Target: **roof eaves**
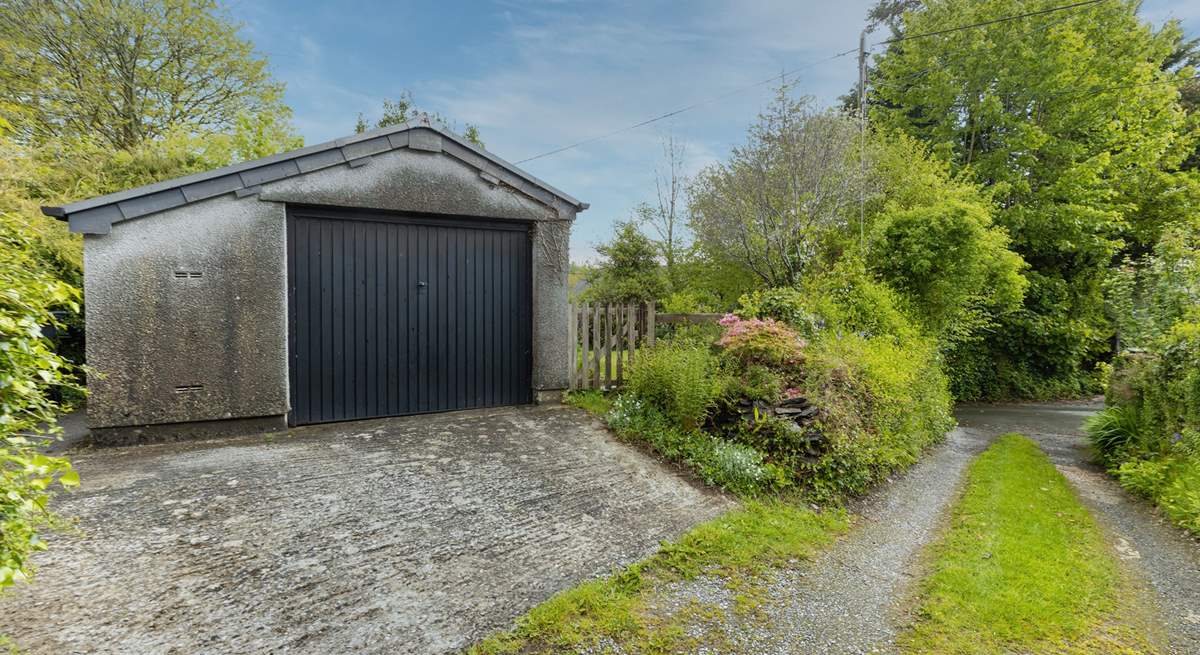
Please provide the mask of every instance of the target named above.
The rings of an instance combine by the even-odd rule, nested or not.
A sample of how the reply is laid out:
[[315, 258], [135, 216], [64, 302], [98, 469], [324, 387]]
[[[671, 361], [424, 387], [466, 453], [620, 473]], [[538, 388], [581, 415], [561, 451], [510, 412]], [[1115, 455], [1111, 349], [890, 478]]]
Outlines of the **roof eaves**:
[[[553, 205], [556, 198], [579, 211], [585, 210], [588, 206], [500, 158], [471, 144], [457, 135], [431, 125], [402, 123], [271, 156], [84, 200], [58, 207], [42, 207], [43, 214], [69, 221], [73, 232], [105, 234], [111, 230], [111, 224], [290, 177], [346, 163], [363, 162], [373, 155], [405, 147], [443, 151], [546, 204]], [[427, 129], [436, 141], [416, 138]]]

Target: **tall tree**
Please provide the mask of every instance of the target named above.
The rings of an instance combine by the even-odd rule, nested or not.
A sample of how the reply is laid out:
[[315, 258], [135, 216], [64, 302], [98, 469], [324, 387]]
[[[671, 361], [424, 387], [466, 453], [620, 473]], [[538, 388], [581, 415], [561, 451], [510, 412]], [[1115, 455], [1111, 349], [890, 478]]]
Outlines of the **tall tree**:
[[[1189, 116], [1194, 120], [1200, 120], [1200, 66], [1200, 37], [1185, 38], [1180, 22], [1172, 19], [1169, 23], [1168, 33], [1175, 32], [1177, 41], [1172, 52], [1163, 63], [1164, 70], [1182, 75], [1180, 86], [1180, 103]], [[1200, 170], [1200, 139], [1181, 167], [1186, 170]]]
[[[1122, 248], [1155, 243], [1166, 214], [1179, 208], [1163, 195], [1173, 187], [1171, 173], [1189, 153], [1195, 140], [1178, 100], [1181, 74], [1163, 70], [1163, 64], [1179, 40], [1175, 25], [1156, 31], [1137, 20], [1137, 0], [1113, 0], [1061, 12], [896, 42], [876, 60], [871, 118], [877, 125], [900, 130], [927, 143], [932, 151], [988, 188], [1000, 207], [996, 222], [1008, 229], [1014, 249], [1030, 264], [1030, 285], [1023, 311], [1010, 315], [979, 355], [985, 362], [992, 395], [1041, 395], [1082, 392], [1089, 363], [1105, 354], [1111, 332], [1104, 318], [1101, 285], [1107, 268]], [[903, 14], [902, 34], [917, 35], [1055, 6], [1055, 0], [928, 0], [922, 9]]]
[[254, 122], [262, 133], [289, 132], [290, 111], [282, 102], [283, 85], [272, 79], [265, 59], [257, 55], [215, 0], [6, 0], [0, 4], [0, 38], [4, 43], [0, 65], [0, 91], [10, 100], [8, 117], [18, 140], [31, 143], [51, 138], [97, 137], [117, 149], [127, 149], [182, 127], [196, 133], [233, 132], [239, 121]]
[[657, 241], [666, 269], [666, 275], [674, 288], [680, 284], [677, 263], [687, 247], [685, 218], [686, 188], [688, 182], [684, 172], [685, 156], [684, 144], [676, 140], [672, 134], [662, 139], [663, 156], [660, 164], [655, 171], [656, 198], [654, 204], [644, 202], [635, 209], [640, 224], [650, 227], [657, 236]]
[[846, 227], [846, 208], [857, 204], [865, 182], [856, 157], [859, 129], [857, 122], [833, 110], [814, 111], [809, 99], [796, 100], [788, 96], [786, 88], [781, 88], [774, 100], [751, 127], [747, 143], [734, 149], [728, 161], [711, 166], [700, 172], [691, 187], [691, 229], [709, 258], [735, 262], [753, 272], [768, 286], [786, 286], [795, 282], [819, 256], [828, 236]]

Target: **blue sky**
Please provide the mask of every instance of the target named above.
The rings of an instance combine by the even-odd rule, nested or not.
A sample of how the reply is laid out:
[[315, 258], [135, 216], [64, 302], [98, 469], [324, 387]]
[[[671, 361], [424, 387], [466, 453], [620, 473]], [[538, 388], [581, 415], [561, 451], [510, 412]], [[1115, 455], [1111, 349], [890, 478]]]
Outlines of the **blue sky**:
[[[871, 0], [691, 0], [687, 2], [577, 2], [570, 0], [502, 0], [471, 2], [327, 2], [320, 0], [233, 0], [227, 4], [233, 18], [246, 24], [244, 32], [269, 59], [274, 75], [287, 84], [287, 101], [295, 112], [295, 124], [308, 144], [351, 134], [357, 113], [377, 117], [382, 100], [410, 90], [420, 107], [437, 111], [460, 124], [478, 124], [488, 149], [511, 162], [611, 131], [854, 48]], [[768, 84], [666, 120], [524, 165], [531, 172], [592, 206], [578, 218], [572, 237], [572, 259], [579, 262], [594, 257], [593, 245], [608, 238], [613, 221], [628, 217], [635, 204], [653, 199], [655, 167], [661, 162], [661, 141], [668, 132], [685, 144], [686, 169], [693, 172], [718, 159], [743, 140], [745, 129], [772, 92]], [[789, 79], [825, 105], [847, 90], [857, 71], [852, 55], [819, 65]], [[1200, 32], [1200, 1], [1146, 0], [1142, 14], [1157, 24], [1168, 17], [1181, 18], [1188, 33]]]

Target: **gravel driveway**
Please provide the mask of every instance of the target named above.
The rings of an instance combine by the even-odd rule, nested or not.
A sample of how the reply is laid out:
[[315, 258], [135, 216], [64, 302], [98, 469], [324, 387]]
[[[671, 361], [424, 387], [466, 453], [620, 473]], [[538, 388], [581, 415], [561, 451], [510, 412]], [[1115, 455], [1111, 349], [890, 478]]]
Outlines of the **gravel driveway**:
[[656, 608], [667, 614], [694, 603], [723, 610], [726, 643], [705, 653], [836, 655], [840, 654], [890, 653], [909, 583], [915, 578], [921, 549], [935, 534], [943, 513], [954, 498], [968, 463], [989, 444], [989, 436], [972, 429], [956, 429], [904, 475], [884, 484], [850, 509], [859, 516], [859, 525], [844, 539], [813, 560], [774, 573], [768, 589], [771, 601], [760, 614], [741, 616], [736, 612], [733, 594], [720, 579], [703, 577], [667, 588]]
[[[860, 517], [859, 524], [846, 538], [812, 561], [773, 573], [769, 588], [770, 601], [761, 614], [738, 615], [733, 594], [719, 578], [702, 578], [664, 588], [654, 606], [659, 613], [671, 614], [696, 603], [719, 611], [725, 642], [699, 652], [716, 653], [824, 655], [894, 653], [894, 639], [908, 618], [904, 604], [911, 595], [924, 545], [935, 538], [945, 511], [956, 496], [966, 465], [1001, 433], [1022, 432], [1039, 442], [1113, 538], [1114, 551], [1145, 577], [1157, 593], [1166, 633], [1171, 641], [1171, 654], [1200, 655], [1200, 543], [1158, 518], [1146, 504], [1131, 498], [1100, 470], [1088, 463], [1079, 424], [1101, 405], [1094, 403], [1052, 403], [1013, 405], [964, 405], [957, 409], [960, 426], [907, 473], [883, 485], [852, 509]], [[697, 635], [712, 625], [710, 618], [694, 627]]]
[[731, 507], [729, 500], [700, 491], [637, 451], [615, 442], [597, 421], [572, 408], [515, 408], [309, 427], [281, 436], [77, 451], [72, 455], [84, 481], [82, 491], [60, 497], [57, 510], [78, 519], [79, 536], [56, 538], [53, 548], [37, 557], [38, 579], [0, 600], [0, 628], [31, 653], [441, 653], [455, 650], [499, 628], [557, 591], [652, 553], [659, 543]]

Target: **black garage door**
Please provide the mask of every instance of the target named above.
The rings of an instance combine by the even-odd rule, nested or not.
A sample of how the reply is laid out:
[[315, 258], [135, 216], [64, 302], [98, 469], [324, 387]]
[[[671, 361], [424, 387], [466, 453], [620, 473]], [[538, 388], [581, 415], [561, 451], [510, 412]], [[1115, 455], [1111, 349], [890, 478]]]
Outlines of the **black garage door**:
[[345, 210], [289, 208], [288, 243], [291, 424], [303, 424], [525, 403], [531, 400], [531, 251], [526, 225], [468, 218], [450, 219]]

